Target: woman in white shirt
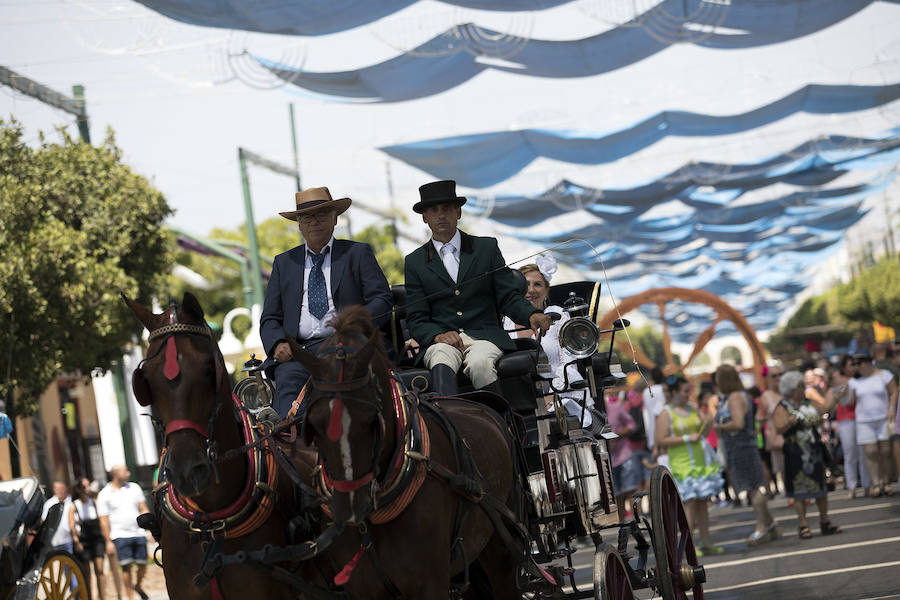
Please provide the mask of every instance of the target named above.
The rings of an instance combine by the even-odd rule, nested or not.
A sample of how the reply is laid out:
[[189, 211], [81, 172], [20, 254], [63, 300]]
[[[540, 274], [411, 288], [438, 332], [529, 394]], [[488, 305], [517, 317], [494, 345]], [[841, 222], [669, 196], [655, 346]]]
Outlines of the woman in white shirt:
[[[563, 366], [575, 359], [559, 346], [558, 340], [560, 327], [570, 318], [561, 306], [549, 305], [549, 291], [551, 278], [558, 268], [556, 260], [552, 256], [541, 254], [536, 259], [536, 263], [522, 266], [518, 270], [523, 273], [528, 283], [525, 296], [535, 308], [541, 309], [546, 313], [557, 313], [562, 317], [552, 324], [547, 333], [541, 338], [541, 345], [554, 372], [553, 387], [560, 390], [564, 387], [566, 374], [569, 383], [583, 380], [575, 365], [569, 365], [564, 372]], [[560, 400], [570, 415], [580, 420], [584, 429], [591, 430], [594, 424], [591, 411], [581, 407], [586, 401], [588, 409], [593, 407], [593, 401], [583, 390], [560, 393]], [[503, 328], [510, 332], [510, 337], [533, 338], [532, 330], [528, 328], [521, 331], [513, 331], [522, 327], [512, 322], [508, 317], [504, 317]]]
[[97, 580], [98, 592], [98, 597], [103, 599], [105, 585], [104, 578], [105, 542], [101, 530], [95, 503], [90, 491], [90, 481], [82, 476], [73, 488], [73, 501], [70, 506], [67, 517], [73, 538], [74, 553], [82, 562], [85, 566], [84, 572], [89, 589], [91, 576], [91, 564]]
[[854, 377], [848, 382], [851, 392], [851, 404], [855, 404], [857, 443], [862, 446], [873, 485], [873, 496], [893, 495], [893, 491], [888, 487], [891, 453], [889, 442], [889, 423], [893, 424], [897, 408], [897, 386], [893, 381], [893, 375], [888, 371], [876, 368], [868, 354], [855, 354], [853, 358]]

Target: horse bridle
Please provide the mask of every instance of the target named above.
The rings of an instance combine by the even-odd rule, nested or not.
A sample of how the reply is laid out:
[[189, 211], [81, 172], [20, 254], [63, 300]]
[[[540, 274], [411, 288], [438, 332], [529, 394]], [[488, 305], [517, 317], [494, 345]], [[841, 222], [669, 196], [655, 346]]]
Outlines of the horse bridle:
[[[378, 457], [380, 456], [385, 435], [385, 422], [382, 413], [382, 406], [377, 394], [373, 397], [357, 394], [348, 394], [366, 388], [379, 387], [377, 379], [369, 366], [365, 375], [360, 377], [343, 381], [346, 356], [356, 354], [357, 350], [338, 341], [336, 345], [320, 350], [316, 357], [323, 358], [333, 354], [338, 364], [338, 378], [336, 382], [327, 382], [311, 377], [309, 383], [312, 391], [307, 412], [308, 416], [314, 405], [323, 399], [328, 398], [334, 400], [326, 434], [333, 443], [339, 440], [342, 434], [341, 417], [344, 399], [351, 400], [373, 407], [378, 418], [378, 427], [374, 427], [376, 438], [370, 470], [364, 475], [356, 479], [350, 480], [335, 479], [326, 473], [335, 490], [341, 492], [353, 492], [368, 484], [373, 484], [373, 496], [375, 492], [374, 487], [377, 483]], [[325, 469], [324, 461], [321, 468]]]
[[216, 422], [221, 405], [219, 391], [222, 369], [221, 360], [211, 331], [207, 323], [202, 326], [178, 322], [177, 317], [177, 304], [173, 299], [169, 305], [169, 323], [150, 331], [148, 343], [160, 339], [165, 340], [153, 354], [144, 358], [132, 374], [132, 387], [138, 402], [141, 406], [150, 406], [153, 401], [148, 382], [143, 372], [143, 364], [156, 357], [165, 349], [166, 362], [163, 369], [164, 376], [170, 381], [174, 381], [179, 375], [181, 370], [178, 362], [175, 335], [194, 335], [207, 338], [210, 343], [211, 353], [216, 363], [216, 383], [207, 428], [189, 419], [176, 419], [167, 424], [153, 416], [153, 420], [162, 422], [163, 443], [166, 447], [169, 434], [187, 429], [193, 430], [206, 439], [206, 452], [208, 460], [214, 468], [219, 459], [214, 439]]

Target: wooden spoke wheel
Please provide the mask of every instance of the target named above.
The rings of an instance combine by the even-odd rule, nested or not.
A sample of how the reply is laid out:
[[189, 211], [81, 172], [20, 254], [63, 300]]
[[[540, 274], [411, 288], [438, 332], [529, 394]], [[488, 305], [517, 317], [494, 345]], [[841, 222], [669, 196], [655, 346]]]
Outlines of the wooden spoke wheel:
[[89, 596], [87, 579], [80, 564], [71, 553], [63, 551], [53, 551], [47, 557], [42, 569], [36, 596], [37, 600], [88, 600]]
[[[614, 320], [643, 305], [652, 304], [657, 306], [662, 322], [662, 338], [666, 364], [658, 366], [668, 375], [689, 368], [706, 346], [715, 335], [716, 326], [723, 320], [731, 321], [749, 346], [753, 357], [754, 369], [758, 377], [765, 362], [765, 352], [753, 328], [741, 314], [717, 296], [703, 290], [670, 287], [654, 289], [626, 298], [619, 303], [618, 308], [610, 311], [596, 322], [601, 329], [610, 328]], [[666, 319], [666, 305], [670, 302], [681, 302], [705, 305], [715, 312], [712, 324], [697, 337], [690, 355], [682, 365], [676, 365], [671, 347], [671, 340]], [[653, 367], [658, 365], [635, 346], [636, 360], [642, 365]], [[630, 356], [630, 349], [626, 343], [624, 335], [616, 335], [616, 349]]]
[[652, 534], [651, 538], [656, 562], [656, 587], [664, 600], [687, 600], [687, 592], [692, 589], [694, 600], [703, 600], [702, 580], [706, 575], [693, 569], [699, 565], [689, 523], [676, 484], [670, 472], [665, 467], [657, 466], [652, 473], [650, 484], [650, 501]]
[[597, 547], [595, 551], [593, 568], [594, 596], [595, 600], [634, 600], [634, 594], [626, 568], [617, 550], [608, 543], [604, 543]]

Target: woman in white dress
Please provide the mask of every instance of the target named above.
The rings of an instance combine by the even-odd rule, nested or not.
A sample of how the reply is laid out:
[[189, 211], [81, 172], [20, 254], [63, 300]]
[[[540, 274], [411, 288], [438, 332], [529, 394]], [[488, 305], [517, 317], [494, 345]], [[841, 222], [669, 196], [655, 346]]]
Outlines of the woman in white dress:
[[[554, 372], [553, 387], [561, 390], [565, 384], [564, 366], [575, 359], [559, 346], [558, 340], [560, 327], [569, 319], [568, 315], [561, 306], [549, 305], [549, 291], [551, 278], [558, 268], [557, 262], [552, 256], [542, 254], [537, 257], [535, 263], [522, 266], [518, 270], [523, 273], [528, 283], [525, 296], [535, 308], [541, 309], [546, 313], [557, 313], [562, 317], [552, 324], [549, 330], [541, 339], [541, 345]], [[590, 410], [593, 406], [593, 401], [585, 391], [572, 391], [560, 394], [560, 400], [570, 415], [580, 420], [585, 429], [592, 430], [593, 418]], [[534, 338], [532, 331], [529, 327], [517, 332], [522, 326], [514, 323], [508, 317], [504, 317], [503, 328], [510, 332], [510, 337]], [[565, 369], [569, 384], [583, 379], [574, 364]], [[587, 410], [581, 407], [586, 402]], [[554, 409], [550, 404], [549, 409]]]
[[873, 485], [872, 496], [894, 495], [889, 485], [889, 462], [891, 458], [889, 424], [893, 425], [897, 409], [897, 387], [890, 372], [876, 368], [869, 353], [853, 354], [854, 377], [848, 381], [851, 395], [851, 405], [855, 403], [857, 442], [863, 449]]

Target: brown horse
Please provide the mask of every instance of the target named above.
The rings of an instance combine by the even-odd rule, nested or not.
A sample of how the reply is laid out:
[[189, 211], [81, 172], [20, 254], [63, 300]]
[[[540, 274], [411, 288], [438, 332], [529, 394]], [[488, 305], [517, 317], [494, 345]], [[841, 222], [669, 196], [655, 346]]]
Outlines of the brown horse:
[[[233, 398], [223, 359], [195, 297], [187, 292], [179, 308], [174, 302], [163, 314], [154, 314], [139, 303], [124, 298], [130, 309], [151, 335], [146, 358], [134, 374], [133, 385], [138, 402], [153, 409], [165, 428], [164, 475], [168, 485], [156, 491], [157, 506], [164, 506], [160, 544], [163, 552], [163, 565], [169, 597], [175, 600], [212, 600], [257, 597], [273, 600], [298, 598], [297, 589], [272, 577], [270, 573], [248, 563], [227, 566], [201, 588], [192, 582], [202, 568], [206, 543], [219, 538], [223, 554], [257, 550], [267, 544], [282, 546], [289, 544], [287, 531], [296, 487], [269, 454], [233, 451], [234, 460], [220, 459], [241, 446], [254, 431], [248, 424], [248, 415]], [[312, 481], [313, 456], [300, 454], [294, 465], [308, 481]]]
[[[335, 570], [341, 570], [336, 579], [354, 600], [397, 598], [439, 600], [449, 597], [452, 577], [461, 573], [467, 564], [478, 558], [493, 584], [492, 598], [520, 598], [515, 581], [525, 553], [524, 546], [511, 548], [495, 535], [496, 518], [491, 518], [486, 507], [500, 505], [504, 510], [516, 493], [513, 462], [503, 420], [490, 409], [477, 403], [451, 399], [441, 400], [442, 412], [423, 411], [392, 381], [379, 332], [373, 326], [367, 312], [358, 306], [342, 310], [333, 324], [335, 333], [314, 356], [291, 340], [293, 355], [311, 374], [305, 435], [313, 442], [320, 456], [320, 484], [329, 495], [328, 507], [336, 523], [347, 528], [327, 552]], [[480, 473], [480, 489], [450, 484], [463, 465], [457, 463], [459, 449], [440, 422], [444, 414], [463, 438]], [[395, 477], [406, 465], [409, 478], [398, 491]], [[423, 425], [424, 434], [417, 435], [417, 424]]]

